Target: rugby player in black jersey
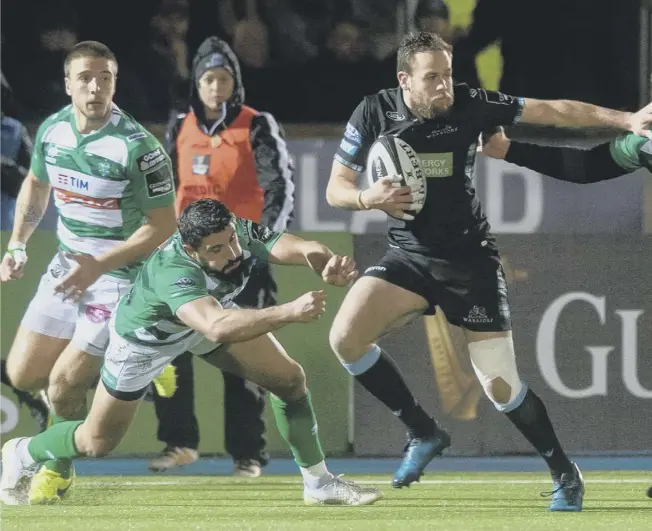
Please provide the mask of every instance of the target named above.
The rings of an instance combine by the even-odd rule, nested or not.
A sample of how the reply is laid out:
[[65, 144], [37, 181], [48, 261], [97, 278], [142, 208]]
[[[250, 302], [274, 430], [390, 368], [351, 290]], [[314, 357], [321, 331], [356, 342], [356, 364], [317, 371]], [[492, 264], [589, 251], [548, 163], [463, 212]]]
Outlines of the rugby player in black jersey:
[[[345, 368], [371, 393], [394, 412], [408, 428], [409, 439], [402, 464], [394, 476], [393, 486], [399, 488], [418, 480], [427, 464], [450, 445], [450, 436], [421, 408], [390, 357], [375, 344], [382, 334], [440, 306], [451, 323], [464, 329], [474, 370], [487, 395], [498, 410], [504, 413], [549, 465], [554, 484], [550, 511], [581, 511], [584, 485], [580, 469], [564, 454], [542, 401], [522, 382], [516, 366], [505, 278], [495, 241], [472, 184], [478, 138], [482, 132], [517, 122], [578, 128], [606, 127], [643, 134], [652, 117], [652, 107], [633, 114], [611, 110], [580, 102], [565, 100], [547, 101], [521, 98], [453, 83], [452, 50], [438, 35], [423, 32], [407, 36], [398, 51], [397, 72], [399, 87], [365, 97], [352, 114], [334, 160], [326, 196], [332, 206], [349, 209], [380, 209], [389, 214], [389, 248], [383, 258], [357, 281], [347, 295], [332, 325], [330, 344]], [[398, 176], [384, 177], [365, 190], [355, 185], [364, 168], [370, 147], [380, 135], [397, 135], [419, 153], [426, 182], [426, 195], [422, 210], [416, 214], [414, 206], [424, 199], [408, 186], [397, 186]]]

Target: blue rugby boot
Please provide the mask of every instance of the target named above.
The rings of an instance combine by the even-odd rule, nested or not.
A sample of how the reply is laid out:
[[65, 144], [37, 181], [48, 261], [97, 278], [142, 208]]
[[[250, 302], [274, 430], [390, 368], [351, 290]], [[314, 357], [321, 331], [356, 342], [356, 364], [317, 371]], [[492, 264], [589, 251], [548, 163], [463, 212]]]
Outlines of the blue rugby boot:
[[392, 486], [396, 488], [409, 487], [410, 484], [420, 479], [426, 466], [431, 462], [433, 458], [439, 455], [447, 448], [451, 445], [451, 439], [449, 434], [442, 429], [436, 428], [433, 434], [425, 437], [411, 437], [408, 441], [404, 450], [405, 454], [403, 460], [392, 481]]
[[573, 472], [563, 474], [559, 480], [554, 480], [553, 486], [553, 491], [541, 494], [545, 496], [552, 496], [552, 500], [548, 511], [559, 512], [579, 512], [582, 510], [583, 498], [585, 490], [583, 476], [577, 464], [573, 463]]

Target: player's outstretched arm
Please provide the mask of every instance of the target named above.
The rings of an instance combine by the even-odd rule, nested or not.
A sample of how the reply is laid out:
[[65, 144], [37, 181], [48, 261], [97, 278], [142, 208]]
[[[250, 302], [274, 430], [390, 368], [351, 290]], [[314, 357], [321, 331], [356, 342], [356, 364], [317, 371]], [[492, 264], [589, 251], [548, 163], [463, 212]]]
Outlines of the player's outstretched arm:
[[642, 136], [652, 137], [652, 133], [647, 129], [652, 121], [652, 103], [635, 113], [623, 112], [573, 100], [542, 100], [525, 98], [520, 121], [524, 123], [574, 128], [611, 128], [623, 131], [630, 131]]
[[319, 317], [325, 310], [326, 295], [323, 291], [307, 292], [295, 301], [263, 309], [224, 309], [215, 298], [208, 296], [193, 300], [179, 307], [176, 312], [177, 317], [188, 326], [198, 331], [211, 341], [218, 343], [233, 343], [247, 341], [273, 331], [293, 322], [309, 322]]
[[[589, 150], [542, 146], [534, 144], [523, 143], [509, 139], [505, 134], [503, 129], [499, 128], [497, 132], [488, 138], [483, 135], [482, 153], [493, 158], [503, 159], [509, 162], [535, 171], [559, 180], [580, 184], [587, 184], [616, 178], [634, 171], [623, 168], [613, 158], [609, 143], [600, 144]], [[582, 164], [568, 164], [567, 155], [568, 149], [572, 149]]]
[[358, 275], [355, 262], [349, 256], [337, 256], [325, 245], [317, 241], [309, 241], [293, 235], [285, 233], [278, 240], [271, 249], [269, 257], [269, 262], [286, 265], [305, 265], [314, 270], [327, 283], [339, 286], [344, 286], [355, 280]]
[[48, 182], [40, 181], [31, 170], [23, 181], [17, 198], [13, 231], [6, 253], [3, 258], [0, 267], [0, 281], [16, 280], [22, 277], [25, 264], [27, 260], [26, 245], [29, 239], [40, 222], [47, 208], [51, 188]]

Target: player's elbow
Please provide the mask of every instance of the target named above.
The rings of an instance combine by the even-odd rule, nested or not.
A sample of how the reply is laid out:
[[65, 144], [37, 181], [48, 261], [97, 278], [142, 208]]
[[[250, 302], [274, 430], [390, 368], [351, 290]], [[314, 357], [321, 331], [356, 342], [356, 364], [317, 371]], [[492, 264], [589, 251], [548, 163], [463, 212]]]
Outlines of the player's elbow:
[[210, 341], [219, 344], [229, 342], [229, 335], [225, 328], [218, 325], [214, 325], [207, 330], [203, 335]]
[[326, 193], [326, 199], [329, 205], [333, 207], [337, 207], [337, 198], [336, 200], [337, 195], [335, 191], [335, 187], [332, 183], [332, 180], [330, 180], [327, 186]]
[[218, 317], [211, 322], [203, 331], [205, 337], [210, 341], [217, 344], [237, 342], [237, 338], [234, 333], [232, 323], [230, 324], [227, 320], [222, 317]]
[[333, 207], [342, 207], [342, 190], [347, 186], [342, 182], [342, 178], [338, 175], [332, 175], [328, 183], [326, 191], [326, 199], [329, 205]]

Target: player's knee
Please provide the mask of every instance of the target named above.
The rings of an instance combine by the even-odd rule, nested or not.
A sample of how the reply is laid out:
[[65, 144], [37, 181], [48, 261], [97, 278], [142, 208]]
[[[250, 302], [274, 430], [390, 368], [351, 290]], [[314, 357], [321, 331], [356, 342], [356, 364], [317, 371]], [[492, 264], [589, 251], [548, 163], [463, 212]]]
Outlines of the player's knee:
[[504, 412], [511, 411], [520, 405], [528, 388], [523, 384], [517, 370], [513, 342], [510, 336], [473, 342], [468, 345], [472, 364], [477, 377], [487, 396], [498, 410]]
[[363, 342], [358, 340], [350, 327], [344, 324], [334, 323], [329, 334], [329, 342], [332, 350], [342, 362], [349, 362], [356, 361], [362, 357], [367, 349], [367, 345]]
[[305, 372], [300, 364], [296, 363], [291, 365], [291, 369], [284, 374], [284, 378], [274, 390], [270, 389], [274, 395], [278, 396], [281, 400], [290, 401], [305, 396], [307, 389]]
[[499, 377], [492, 380], [489, 383], [487, 390], [488, 395], [491, 400], [497, 403], [502, 404], [508, 404], [511, 398], [512, 391], [512, 387], [502, 378]]
[[24, 365], [18, 364], [12, 364], [10, 360], [9, 360], [6, 368], [8, 377], [12, 385], [17, 389], [30, 392], [39, 391], [47, 387], [48, 383], [48, 378], [47, 374], [43, 375], [33, 371], [28, 371]]

